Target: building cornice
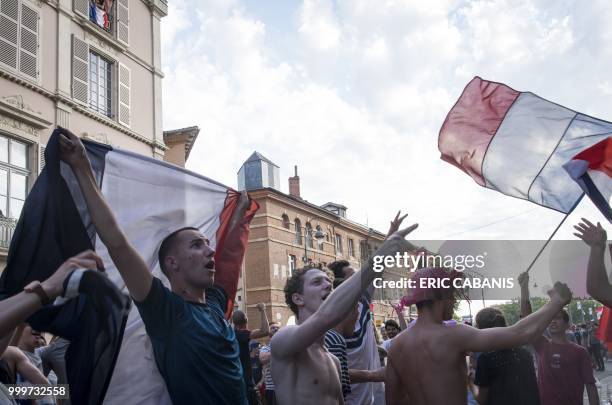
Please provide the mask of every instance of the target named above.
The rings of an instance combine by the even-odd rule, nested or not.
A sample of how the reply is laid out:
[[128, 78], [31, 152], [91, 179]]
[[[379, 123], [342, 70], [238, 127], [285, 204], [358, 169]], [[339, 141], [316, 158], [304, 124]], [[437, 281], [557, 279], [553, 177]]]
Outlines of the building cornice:
[[158, 148], [164, 151], [168, 149], [166, 146], [155, 141], [144, 137], [128, 128], [123, 126], [107, 117], [88, 109], [65, 95], [58, 93], [53, 93], [36, 84], [34, 84], [0, 68], [0, 77], [21, 85], [46, 97], [56, 102], [59, 101], [69, 106], [82, 114], [129, 136], [152, 147]]

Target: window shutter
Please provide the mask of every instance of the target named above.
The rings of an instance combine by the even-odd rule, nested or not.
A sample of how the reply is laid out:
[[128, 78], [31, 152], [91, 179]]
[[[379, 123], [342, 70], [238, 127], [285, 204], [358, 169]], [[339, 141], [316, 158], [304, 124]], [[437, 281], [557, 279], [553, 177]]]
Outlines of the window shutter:
[[117, 28], [116, 26], [117, 38], [118, 40], [126, 45], [129, 45], [129, 0], [118, 0], [116, 9], [117, 15]]
[[88, 100], [88, 83], [89, 61], [89, 48], [87, 43], [79, 39], [74, 34], [72, 37], [72, 97], [78, 101], [87, 104]]
[[88, 0], [73, 0], [73, 11], [78, 15], [86, 19], [89, 19], [89, 11], [90, 1]]
[[41, 173], [45, 165], [45, 156], [44, 154], [45, 150], [45, 146], [39, 144], [39, 173]]
[[20, 39], [19, 71], [31, 78], [38, 79], [39, 31], [39, 12], [28, 6], [22, 3], [21, 16]]
[[9, 66], [10, 68], [17, 69], [18, 35], [18, 23], [19, 5], [17, 0], [2, 0], [0, 3], [0, 62], [1, 62]]
[[129, 68], [123, 64], [119, 63], [118, 66], [119, 75], [118, 96], [118, 122], [130, 128], [131, 122], [131, 110], [130, 112], [131, 100], [130, 90], [131, 84], [131, 72]]

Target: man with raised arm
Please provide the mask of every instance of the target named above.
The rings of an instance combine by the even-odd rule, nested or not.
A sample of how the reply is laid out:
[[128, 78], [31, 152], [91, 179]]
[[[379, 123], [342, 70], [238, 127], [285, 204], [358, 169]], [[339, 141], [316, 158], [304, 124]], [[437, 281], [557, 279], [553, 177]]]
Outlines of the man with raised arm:
[[[176, 404], [247, 404], [246, 393], [239, 358], [239, 350], [234, 330], [224, 317], [227, 301], [226, 290], [230, 290], [232, 286], [222, 284], [233, 278], [226, 275], [236, 269], [219, 269], [216, 276], [214, 256], [215, 252], [209, 245], [209, 240], [195, 228], [184, 228], [176, 230], [163, 240], [159, 249], [159, 261], [161, 269], [170, 281], [171, 289], [166, 288], [158, 278], [153, 277], [145, 262], [125, 236], [97, 186], [84, 146], [78, 137], [69, 131], [63, 129], [60, 144], [61, 159], [71, 166], [79, 184], [98, 235], [106, 246], [137, 307], [151, 341], [157, 366], [166, 383], [172, 402]], [[229, 237], [235, 237], [232, 233], [237, 228], [249, 205], [248, 196], [244, 192], [240, 197], [237, 209], [230, 223]]]
[[[287, 304], [296, 315], [297, 325], [285, 327], [277, 332], [271, 342], [271, 361], [272, 375], [276, 388], [276, 398], [279, 404], [320, 404], [344, 404], [340, 380], [340, 365], [338, 360], [324, 349], [324, 337], [326, 332], [341, 322], [354, 307], [365, 289], [369, 287], [378, 273], [374, 272], [371, 259], [360, 272], [351, 277], [332, 292], [332, 284], [327, 273], [315, 268], [306, 268], [296, 271], [287, 282], [285, 289], [285, 297]], [[409, 243], [404, 239], [406, 235], [416, 228], [416, 224], [390, 236], [383, 244], [376, 255], [393, 255], [408, 250]]]
[[[583, 240], [590, 248], [590, 253], [587, 271], [587, 292], [595, 299], [599, 301], [607, 307], [612, 309], [612, 286], [609, 281], [605, 267], [604, 258], [607, 239], [607, 235], [605, 230], [599, 222], [596, 226], [586, 219], [582, 218], [582, 222], [574, 226], [577, 232], [573, 234]], [[608, 246], [612, 257], [612, 243]]]
[[[537, 354], [538, 386], [542, 405], [583, 405], [583, 394], [586, 388], [589, 404], [596, 405], [600, 404], [598, 391], [595, 382], [590, 356], [586, 348], [569, 341], [566, 333], [570, 326], [568, 311], [562, 310], [556, 313], [548, 326], [548, 331], [550, 335], [550, 339], [542, 335], [533, 340], [533, 346]], [[521, 306], [521, 316], [525, 317], [532, 313], [529, 296], [529, 274], [525, 272], [518, 276], [521, 288], [521, 301], [526, 303]]]
[[[452, 318], [456, 291], [452, 288], [434, 288], [444, 279], [452, 280], [461, 275], [441, 268], [426, 268], [415, 271], [413, 278], [416, 288], [409, 290], [407, 305], [417, 304], [418, 318], [414, 326], [398, 335], [390, 349], [386, 378], [386, 391], [387, 405], [405, 404], [418, 405], [465, 405], [467, 401], [467, 375], [466, 352], [483, 352], [518, 346], [535, 339], [540, 336], [550, 321], [571, 299], [571, 293], [565, 284], [556, 283], [554, 289], [549, 292], [551, 301], [537, 312], [509, 327], [479, 330], [471, 326], [459, 323], [445, 326], [442, 322]], [[422, 285], [432, 285], [432, 288], [418, 288]], [[421, 279], [426, 279], [425, 284], [421, 284]]]

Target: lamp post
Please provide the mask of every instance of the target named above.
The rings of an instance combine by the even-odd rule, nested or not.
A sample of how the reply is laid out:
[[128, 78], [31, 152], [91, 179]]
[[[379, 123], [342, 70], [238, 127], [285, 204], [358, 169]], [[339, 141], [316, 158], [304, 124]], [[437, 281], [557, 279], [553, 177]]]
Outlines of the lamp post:
[[302, 259], [303, 263], [307, 265], [310, 261], [308, 257], [308, 245], [310, 240], [314, 237], [319, 244], [325, 237], [325, 233], [318, 229], [314, 230], [305, 226], [304, 229], [304, 255]]

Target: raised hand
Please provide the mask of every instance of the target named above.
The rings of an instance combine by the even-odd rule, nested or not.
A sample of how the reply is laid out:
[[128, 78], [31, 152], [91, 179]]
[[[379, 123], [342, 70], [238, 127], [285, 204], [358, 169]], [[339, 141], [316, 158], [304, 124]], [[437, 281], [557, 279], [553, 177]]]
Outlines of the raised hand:
[[256, 306], [257, 309], [261, 312], [265, 311], [266, 308], [265, 303], [258, 303]]
[[85, 148], [79, 137], [67, 129], [58, 126], [60, 133], [60, 158], [73, 168], [84, 163], [88, 162], [88, 160]]
[[405, 239], [406, 236], [418, 227], [418, 224], [414, 224], [401, 230], [395, 232], [391, 234], [379, 248], [375, 255], [395, 255], [396, 252], [415, 251], [416, 247]]
[[574, 235], [583, 240], [588, 246], [593, 247], [599, 247], [604, 248], [607, 240], [607, 235], [605, 230], [599, 222], [595, 225], [584, 218], [582, 218], [582, 222], [574, 226], [577, 231]]
[[399, 228], [404, 219], [409, 215], [407, 214], [406, 214], [400, 217], [401, 213], [401, 209], [396, 215], [396, 217], [390, 222], [390, 226], [388, 232], [386, 236], [388, 237], [399, 230]]
[[572, 298], [572, 292], [566, 284], [560, 282], [556, 282], [553, 289], [549, 290], [548, 294], [552, 302], [559, 304], [562, 307], [570, 303]]
[[104, 271], [104, 268], [102, 260], [96, 253], [90, 250], [87, 250], [65, 261], [48, 279], [41, 283], [43, 289], [51, 299], [62, 295], [64, 282], [67, 276], [74, 270], [81, 268]]

